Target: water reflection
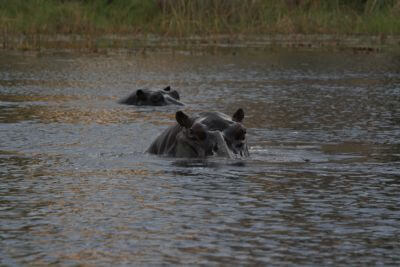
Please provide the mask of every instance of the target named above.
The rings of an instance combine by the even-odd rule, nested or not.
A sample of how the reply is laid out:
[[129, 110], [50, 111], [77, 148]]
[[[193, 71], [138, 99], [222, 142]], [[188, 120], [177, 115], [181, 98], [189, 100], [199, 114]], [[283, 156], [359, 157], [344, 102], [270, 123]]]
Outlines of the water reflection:
[[[269, 53], [248, 51], [234, 55], [192, 55], [183, 53], [140, 56], [43, 55], [38, 56], [0, 55], [0, 247], [0, 265], [112, 265], [147, 265], [178, 264], [227, 265], [233, 262], [243, 265], [368, 265], [395, 265], [399, 260], [400, 211], [398, 207], [399, 191], [399, 102], [400, 74], [398, 58], [383, 54], [353, 55], [338, 53], [273, 52]], [[245, 109], [245, 125], [248, 129], [251, 158], [234, 161], [215, 158], [204, 160], [173, 159], [148, 155], [143, 152], [159, 133], [174, 122], [175, 107], [152, 108], [120, 106], [117, 101], [139, 87], [162, 88], [170, 84], [179, 91], [186, 105], [183, 109], [190, 114], [206, 110], [218, 110], [231, 115], [239, 106]]]
[[[84, 98], [69, 96], [34, 97], [20, 96], [0, 95], [0, 101], [4, 101], [0, 108], [0, 123], [16, 123], [24, 121], [37, 121], [41, 123], [58, 123], [89, 124], [94, 123], [101, 124], [124, 123], [139, 121], [143, 122], [148, 121], [152, 123], [162, 125], [168, 125], [171, 123], [165, 123], [161, 120], [174, 120], [174, 110], [170, 109], [170, 113], [166, 113], [159, 109], [144, 108], [140, 110], [130, 109], [124, 109], [115, 105], [106, 109], [100, 106], [95, 106], [94, 102], [104, 101], [102, 98], [85, 100]], [[80, 101], [85, 102], [77, 107], [76, 104], [67, 105], [66, 103], [73, 100]], [[148, 111], [154, 112], [149, 116]], [[24, 104], [14, 104], [21, 102]], [[159, 116], [154, 119], [154, 115]]]

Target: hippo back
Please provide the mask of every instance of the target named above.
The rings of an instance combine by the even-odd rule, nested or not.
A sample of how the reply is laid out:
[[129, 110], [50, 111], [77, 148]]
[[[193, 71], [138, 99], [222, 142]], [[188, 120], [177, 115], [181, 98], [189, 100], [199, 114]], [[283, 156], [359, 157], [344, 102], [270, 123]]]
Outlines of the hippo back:
[[168, 128], [160, 135], [156, 138], [147, 150], [148, 153], [162, 155], [167, 155], [174, 156], [177, 144], [177, 135], [182, 131], [182, 127], [178, 124], [175, 125]]

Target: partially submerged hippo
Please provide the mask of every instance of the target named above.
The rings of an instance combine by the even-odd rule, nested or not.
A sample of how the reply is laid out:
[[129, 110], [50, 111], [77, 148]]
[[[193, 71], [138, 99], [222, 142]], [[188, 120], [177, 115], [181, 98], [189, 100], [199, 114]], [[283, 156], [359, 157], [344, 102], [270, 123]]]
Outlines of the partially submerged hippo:
[[179, 98], [179, 93], [175, 90], [171, 90], [170, 85], [162, 90], [158, 90], [140, 89], [137, 90], [126, 98], [119, 101], [120, 104], [134, 105], [143, 106], [141, 105], [156, 106], [161, 106], [173, 104], [178, 105], [185, 105], [179, 101], [180, 97]]
[[146, 151], [153, 154], [164, 155], [175, 157], [203, 157], [216, 155], [216, 156], [232, 158], [239, 156], [245, 157], [249, 155], [246, 138], [246, 130], [241, 123], [244, 117], [244, 113], [242, 109], [238, 109], [231, 118], [225, 114], [218, 112], [207, 112], [201, 113], [197, 116], [191, 118], [182, 111], [176, 112], [176, 118], [177, 124], [168, 128], [160, 135], [156, 139]]

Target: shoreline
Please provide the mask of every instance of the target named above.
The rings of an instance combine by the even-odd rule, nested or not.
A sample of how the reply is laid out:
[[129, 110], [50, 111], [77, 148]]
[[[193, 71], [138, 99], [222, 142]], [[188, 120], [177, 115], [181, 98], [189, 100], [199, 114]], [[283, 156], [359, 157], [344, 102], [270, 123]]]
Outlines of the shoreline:
[[82, 52], [103, 53], [111, 50], [115, 50], [135, 53], [139, 52], [144, 53], [148, 50], [196, 51], [219, 50], [228, 50], [253, 49], [257, 50], [286, 49], [340, 51], [349, 51], [365, 53], [400, 51], [400, 35], [366, 35], [356, 34], [352, 35], [344, 34], [269, 34], [247, 35], [240, 34], [232, 35], [226, 35], [222, 34], [218, 35], [202, 36], [178, 37], [168, 37], [150, 34], [144, 35], [132, 35], [126, 34], [122, 35], [114, 34], [97, 35], [87, 34], [44, 34], [26, 35], [22, 34], [14, 35], [8, 35], [4, 34], [0, 36], [1, 51], [37, 51], [41, 52], [52, 51], [73, 51]]

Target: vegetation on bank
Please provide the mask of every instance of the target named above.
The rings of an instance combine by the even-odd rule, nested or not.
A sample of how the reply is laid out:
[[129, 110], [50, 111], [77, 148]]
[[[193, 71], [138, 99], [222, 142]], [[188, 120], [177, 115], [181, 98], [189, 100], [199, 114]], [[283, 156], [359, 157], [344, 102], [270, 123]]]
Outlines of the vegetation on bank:
[[19, 34], [103, 34], [107, 33], [120, 34], [126, 34], [151, 33], [178, 37], [194, 35], [206, 36], [216, 34], [265, 34], [276, 33], [291, 34], [295, 33], [314, 34], [324, 33], [331, 34], [377, 34], [400, 35], [400, 0], [221, 0], [27, 0], [0, 0], [0, 35]]

